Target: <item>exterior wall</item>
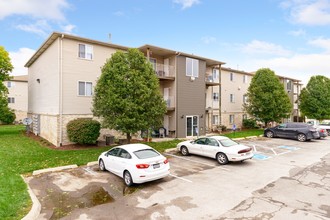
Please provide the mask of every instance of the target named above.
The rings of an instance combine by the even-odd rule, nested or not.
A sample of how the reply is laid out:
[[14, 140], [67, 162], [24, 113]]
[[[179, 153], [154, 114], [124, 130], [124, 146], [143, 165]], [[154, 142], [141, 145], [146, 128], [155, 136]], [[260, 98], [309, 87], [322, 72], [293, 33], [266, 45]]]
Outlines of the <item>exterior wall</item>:
[[[14, 80], [10, 81], [12, 84], [12, 86], [8, 88], [8, 97], [11, 97], [15, 99], [15, 103], [8, 103], [8, 107], [15, 110], [16, 117], [16, 121], [20, 122], [21, 121], [25, 118], [27, 117], [28, 101], [28, 82], [26, 81], [19, 81]], [[7, 86], [8, 80], [3, 83]]]
[[[111, 48], [99, 45], [81, 42], [74, 40], [64, 38], [63, 43], [63, 94], [63, 114], [92, 114], [91, 110], [92, 106], [92, 96], [78, 96], [78, 81], [92, 82], [93, 88], [96, 86], [97, 80], [101, 74], [101, 68], [105, 63], [107, 59], [111, 57], [112, 54], [116, 52], [116, 50]], [[91, 60], [83, 59], [78, 57], [79, 48], [79, 43], [84, 44], [93, 45], [93, 59]]]
[[186, 137], [186, 116], [198, 116], [199, 122], [199, 135], [205, 134], [205, 119], [201, 118], [205, 113], [205, 81], [206, 65], [205, 61], [199, 61], [199, 76], [192, 81], [190, 77], [186, 76], [186, 57], [182, 56], [177, 56], [177, 74], [176, 79], [177, 85], [176, 114], [177, 120], [176, 137], [181, 138]]
[[[59, 42], [60, 41], [56, 40], [28, 69], [28, 101], [29, 99], [28, 108], [28, 112], [36, 114], [59, 114]], [[39, 79], [40, 83], [36, 80]]]

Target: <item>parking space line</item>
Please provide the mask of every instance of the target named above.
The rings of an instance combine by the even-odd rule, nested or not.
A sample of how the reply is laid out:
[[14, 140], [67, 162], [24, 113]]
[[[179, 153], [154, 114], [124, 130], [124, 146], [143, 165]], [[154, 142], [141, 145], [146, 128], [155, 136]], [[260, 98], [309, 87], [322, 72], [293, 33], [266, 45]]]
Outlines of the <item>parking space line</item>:
[[177, 178], [184, 181], [191, 183], [192, 183], [192, 181], [178, 176], [171, 174], [168, 175], [173, 177], [176, 178]]
[[166, 153], [163, 154], [174, 157], [185, 160], [192, 162], [201, 164], [213, 167], [216, 167], [223, 170], [230, 171], [229, 169], [224, 168], [210, 164], [202, 162], [196, 161], [190, 159], [175, 155]]
[[96, 172], [92, 171], [88, 166], [87, 168], [83, 168], [84, 170], [92, 175], [96, 175]]
[[275, 155], [278, 155], [276, 152], [272, 147], [271, 150]]

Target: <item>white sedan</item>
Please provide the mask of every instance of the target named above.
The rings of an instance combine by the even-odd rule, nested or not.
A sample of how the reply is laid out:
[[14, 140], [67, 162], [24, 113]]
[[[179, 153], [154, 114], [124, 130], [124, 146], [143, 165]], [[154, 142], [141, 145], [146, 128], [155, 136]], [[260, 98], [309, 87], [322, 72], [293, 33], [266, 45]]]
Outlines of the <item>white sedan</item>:
[[209, 137], [202, 137], [192, 141], [188, 141], [180, 142], [177, 146], [177, 150], [181, 152], [185, 156], [190, 154], [194, 154], [208, 157], [213, 158], [217, 160], [219, 164], [223, 165], [231, 161], [242, 161], [250, 159], [254, 156], [252, 149], [248, 146], [242, 145], [224, 136], [213, 136]]
[[169, 175], [170, 166], [169, 165], [169, 161], [162, 155], [158, 152], [152, 148], [144, 144], [128, 144], [112, 148], [108, 151], [104, 152], [98, 157], [99, 167], [101, 171], [107, 170], [123, 178], [126, 185], [129, 186], [133, 185], [135, 183], [141, 183], [151, 181], [158, 179], [163, 178]]

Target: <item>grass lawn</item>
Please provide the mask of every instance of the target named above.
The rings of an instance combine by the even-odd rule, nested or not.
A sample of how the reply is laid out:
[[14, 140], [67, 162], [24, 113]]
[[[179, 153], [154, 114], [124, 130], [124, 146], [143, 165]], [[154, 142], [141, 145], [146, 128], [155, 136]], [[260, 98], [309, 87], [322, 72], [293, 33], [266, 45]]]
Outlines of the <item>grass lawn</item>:
[[[110, 147], [83, 149], [85, 150], [61, 150], [51, 149], [41, 145], [43, 144], [24, 135], [24, 126], [0, 126], [0, 219], [20, 219], [28, 213], [31, 207], [31, 201], [27, 191], [27, 187], [20, 175], [32, 173], [35, 170], [73, 164], [84, 165], [91, 161], [96, 161], [101, 152], [108, 150]], [[161, 152], [169, 148], [174, 148], [181, 140], [171, 140], [173, 141], [161, 142], [157, 142], [145, 143]], [[232, 138], [239, 137], [254, 136], [262, 134], [264, 130], [249, 130], [233, 133], [222, 134]]]
[[242, 138], [250, 136], [258, 136], [263, 134], [264, 130], [262, 129], [252, 129], [248, 130], [244, 130], [235, 132], [225, 133], [220, 135], [226, 136], [230, 138]]

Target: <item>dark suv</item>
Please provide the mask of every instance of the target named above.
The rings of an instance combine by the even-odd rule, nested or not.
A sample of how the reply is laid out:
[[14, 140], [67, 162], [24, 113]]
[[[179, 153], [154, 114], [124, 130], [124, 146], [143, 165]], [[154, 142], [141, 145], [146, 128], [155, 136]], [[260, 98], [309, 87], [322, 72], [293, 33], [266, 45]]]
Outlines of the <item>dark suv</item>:
[[276, 137], [287, 138], [296, 139], [299, 141], [304, 141], [313, 139], [317, 139], [320, 137], [318, 131], [310, 125], [309, 124], [301, 123], [286, 123], [270, 128], [266, 128], [264, 131], [264, 136], [270, 138]]

